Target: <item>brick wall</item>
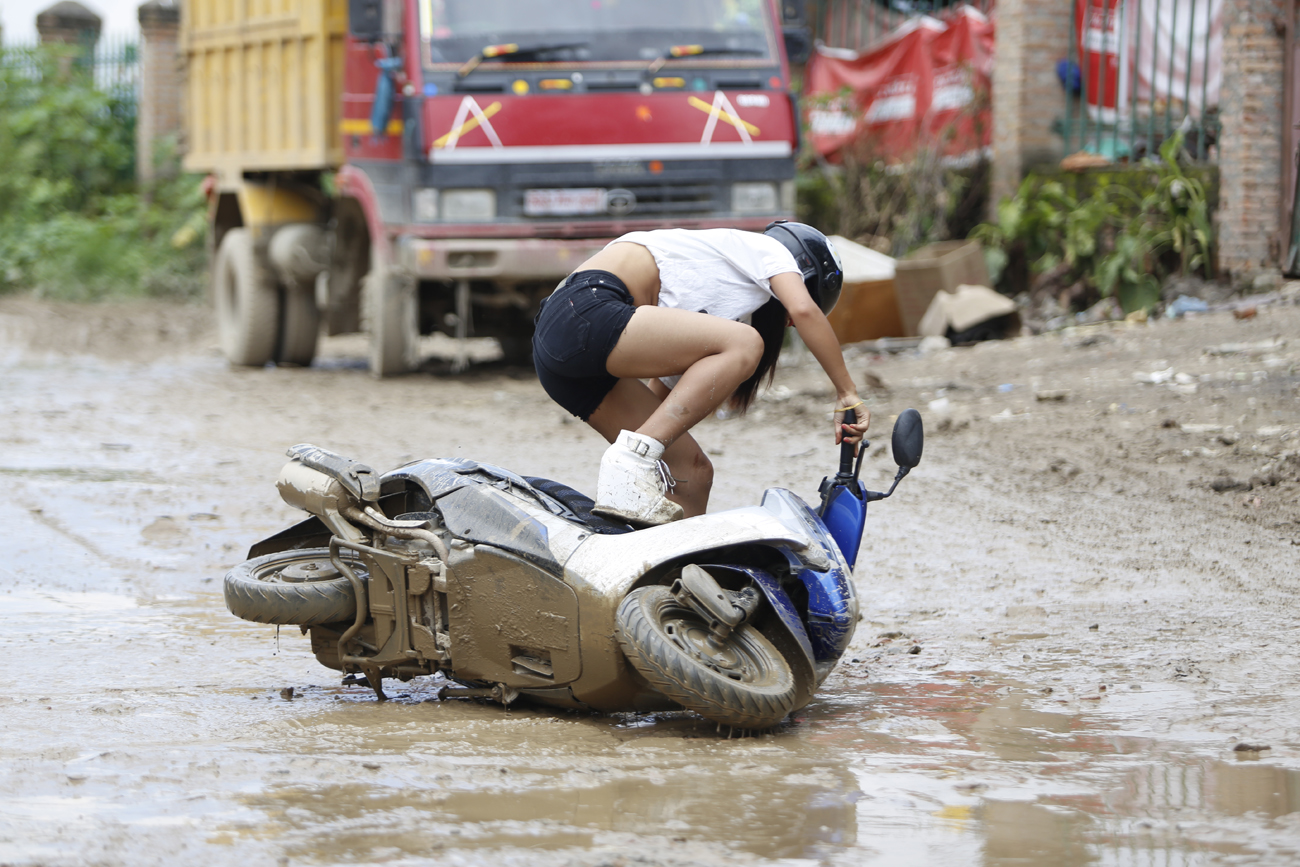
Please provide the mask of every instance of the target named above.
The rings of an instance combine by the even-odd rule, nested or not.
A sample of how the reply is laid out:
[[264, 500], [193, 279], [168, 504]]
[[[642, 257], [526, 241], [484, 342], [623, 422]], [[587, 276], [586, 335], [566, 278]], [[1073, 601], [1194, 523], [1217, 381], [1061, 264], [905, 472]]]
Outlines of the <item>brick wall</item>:
[[1220, 209], [1218, 215], [1218, 248], [1220, 269], [1236, 280], [1246, 280], [1262, 271], [1276, 269], [1281, 256], [1281, 235], [1288, 231], [1280, 216], [1283, 196], [1281, 188], [1283, 149], [1284, 41], [1279, 25], [1284, 21], [1283, 3], [1276, 0], [1228, 0], [1224, 6], [1223, 86], [1221, 99], [1220, 174]]
[[179, 42], [179, 8], [172, 4], [152, 0], [139, 8], [139, 20], [141, 28], [141, 90], [136, 132], [137, 156], [137, 177], [142, 182], [154, 181], [162, 173], [174, 170], [174, 166], [158, 165], [159, 147], [169, 139], [174, 140], [182, 131], [183, 74], [180, 65]]
[[1056, 163], [1061, 157], [1061, 140], [1052, 130], [1052, 123], [1065, 112], [1063, 90], [1056, 75], [1056, 63], [1067, 55], [1070, 35], [1070, 0], [1002, 0], [995, 9], [997, 36], [992, 92], [994, 126], [991, 204], [1014, 192], [1025, 171], [1040, 163]]

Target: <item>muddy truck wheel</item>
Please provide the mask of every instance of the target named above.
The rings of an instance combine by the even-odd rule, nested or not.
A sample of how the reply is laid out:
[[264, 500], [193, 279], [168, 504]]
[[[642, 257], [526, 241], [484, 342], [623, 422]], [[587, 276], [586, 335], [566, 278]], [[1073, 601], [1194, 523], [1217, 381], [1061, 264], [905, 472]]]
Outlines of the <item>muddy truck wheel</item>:
[[[352, 584], [330, 561], [328, 549], [318, 548], [274, 553], [243, 562], [228, 572], [224, 582], [224, 596], [229, 612], [242, 619], [259, 623], [304, 626], [353, 621], [356, 616], [358, 601]], [[348, 560], [350, 566], [365, 585], [368, 575], [360, 561]]]
[[502, 360], [506, 365], [531, 367], [533, 363], [531, 334], [526, 335], [513, 334], [506, 336], [501, 336], [497, 338], [502, 351]]
[[702, 616], [676, 601], [668, 587], [657, 585], [635, 590], [624, 599], [617, 612], [617, 638], [630, 663], [652, 686], [686, 708], [716, 722], [741, 728], [764, 729], [779, 723], [793, 708], [796, 695], [795, 683], [789, 665], [772, 644], [752, 624], [741, 625], [718, 649], [709, 645], [710, 632]]
[[417, 284], [413, 278], [381, 269], [371, 271], [365, 279], [370, 370], [373, 376], [386, 377], [411, 372], [418, 366], [418, 305]]
[[261, 366], [272, 360], [277, 348], [280, 320], [279, 290], [271, 273], [257, 258], [251, 234], [244, 227], [227, 230], [223, 237], [213, 265], [213, 289], [220, 343], [223, 353], [232, 364], [244, 366]]
[[275, 362], [309, 367], [316, 353], [320, 330], [321, 318], [314, 292], [309, 289], [282, 288], [284, 302], [282, 322], [275, 358]]

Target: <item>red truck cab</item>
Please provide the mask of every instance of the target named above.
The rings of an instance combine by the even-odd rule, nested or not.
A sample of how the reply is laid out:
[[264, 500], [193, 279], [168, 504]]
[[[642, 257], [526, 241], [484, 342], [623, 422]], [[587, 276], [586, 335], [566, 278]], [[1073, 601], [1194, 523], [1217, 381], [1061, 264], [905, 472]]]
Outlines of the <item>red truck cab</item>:
[[[343, 126], [346, 163], [339, 185], [362, 202], [372, 234], [372, 261], [396, 276], [381, 280], [388, 295], [413, 295], [371, 307], [414, 322], [371, 320], [372, 337], [392, 344], [374, 360], [388, 372], [400, 372], [416, 360], [409, 347], [416, 331], [495, 335], [509, 357], [525, 361], [536, 304], [574, 267], [613, 238], [631, 230], [728, 226], [760, 230], [773, 219], [793, 213], [797, 122], [778, 6], [771, 0], [406, 0], [398, 7], [375, 0], [353, 0], [345, 71]], [[371, 120], [387, 74], [393, 98], [385, 129], [375, 130]]]
[[364, 324], [371, 335], [371, 369], [379, 375], [404, 372], [419, 363], [418, 336], [440, 330], [458, 337], [489, 335], [498, 338], [508, 359], [526, 362], [537, 305], [565, 275], [611, 240], [629, 231], [673, 227], [758, 229], [794, 211], [794, 164], [799, 131], [785, 44], [803, 41], [801, 2], [768, 0], [350, 0], [341, 112], [344, 164], [337, 174], [336, 195], [359, 203], [368, 236], [368, 275], [364, 282]]

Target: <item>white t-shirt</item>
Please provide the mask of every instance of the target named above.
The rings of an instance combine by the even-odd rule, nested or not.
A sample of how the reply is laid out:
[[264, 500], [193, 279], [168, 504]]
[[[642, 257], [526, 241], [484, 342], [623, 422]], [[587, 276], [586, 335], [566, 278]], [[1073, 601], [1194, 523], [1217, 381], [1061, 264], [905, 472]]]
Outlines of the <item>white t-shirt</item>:
[[759, 233], [734, 229], [720, 228], [700, 230], [672, 229], [633, 232], [620, 237], [611, 243], [628, 242], [640, 244], [652, 252], [659, 271], [660, 287], [658, 306], [704, 313], [747, 323], [751, 315], [772, 297], [770, 277], [787, 272], [800, 273], [794, 257], [780, 241]]

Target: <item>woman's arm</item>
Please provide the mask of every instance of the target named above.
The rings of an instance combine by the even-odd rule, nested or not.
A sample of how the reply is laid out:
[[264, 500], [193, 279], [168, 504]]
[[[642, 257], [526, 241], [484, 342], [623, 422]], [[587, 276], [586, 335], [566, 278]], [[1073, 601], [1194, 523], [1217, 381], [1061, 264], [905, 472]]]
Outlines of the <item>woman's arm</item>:
[[[771, 277], [772, 292], [785, 307], [792, 323], [802, 339], [828, 376], [837, 394], [837, 408], [852, 407], [860, 402], [854, 382], [846, 367], [838, 340], [825, 316], [813, 301], [799, 274], [788, 272]], [[843, 425], [843, 411], [836, 412], [834, 418], [837, 444], [843, 439], [856, 445], [868, 429], [870, 422], [870, 411], [864, 406], [856, 406], [857, 422], [852, 425]]]

